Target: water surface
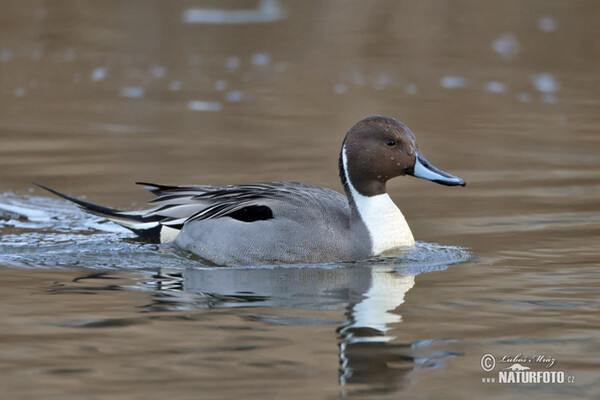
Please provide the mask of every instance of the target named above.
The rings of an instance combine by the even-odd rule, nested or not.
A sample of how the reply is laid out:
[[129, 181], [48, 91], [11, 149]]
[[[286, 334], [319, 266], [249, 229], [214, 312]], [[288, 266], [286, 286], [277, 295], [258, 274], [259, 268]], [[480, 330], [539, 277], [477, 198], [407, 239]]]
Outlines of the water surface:
[[[495, 398], [594, 399], [600, 397], [599, 362], [600, 159], [598, 5], [592, 1], [540, 1], [493, 4], [477, 2], [297, 2], [251, 0], [236, 2], [189, 1], [179, 2], [5, 2], [0, 27], [0, 266], [0, 389], [11, 398], [263, 398], [368, 399]], [[398, 178], [387, 185], [391, 196], [401, 208], [419, 241], [418, 250], [400, 258], [359, 263], [212, 269], [188, 254], [137, 241], [130, 233], [32, 187], [32, 180], [93, 202], [128, 209], [142, 208], [150, 196], [132, 182], [235, 184], [254, 181], [295, 180], [342, 190], [337, 177], [337, 157], [344, 133], [359, 119], [374, 114], [392, 115], [406, 123], [416, 134], [423, 152], [433, 164], [467, 180], [467, 188], [449, 188], [410, 178]], [[482, 356], [542, 355], [556, 360], [551, 367], [531, 362], [531, 370], [563, 371], [576, 380], [570, 384], [502, 384], [481, 382], [511, 364], [499, 364], [492, 373], [481, 369]]]

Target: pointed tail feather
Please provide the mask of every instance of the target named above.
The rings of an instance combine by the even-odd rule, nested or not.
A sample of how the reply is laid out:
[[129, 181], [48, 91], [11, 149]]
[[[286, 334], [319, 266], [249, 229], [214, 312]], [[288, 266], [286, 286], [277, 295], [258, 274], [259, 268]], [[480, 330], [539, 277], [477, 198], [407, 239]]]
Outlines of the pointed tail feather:
[[138, 185], [140, 185], [144, 186], [144, 189], [149, 191], [154, 194], [158, 196], [162, 192], [170, 190], [177, 189], [177, 186], [173, 186], [156, 184], [147, 182], [134, 182]]
[[160, 222], [163, 218], [155, 215], [146, 217], [145, 212], [123, 212], [113, 208], [101, 206], [91, 203], [66, 195], [38, 183], [31, 182], [37, 186], [52, 193], [57, 196], [72, 202], [79, 206], [82, 210], [91, 214], [105, 218], [126, 228], [132, 231], [144, 239], [148, 240], [155, 243], [161, 243], [161, 233], [163, 226]]

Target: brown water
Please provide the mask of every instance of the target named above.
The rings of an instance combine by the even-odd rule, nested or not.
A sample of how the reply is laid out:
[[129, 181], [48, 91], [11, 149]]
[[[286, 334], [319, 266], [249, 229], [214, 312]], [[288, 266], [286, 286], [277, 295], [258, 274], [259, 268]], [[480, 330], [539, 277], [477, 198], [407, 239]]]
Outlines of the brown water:
[[[0, 19], [0, 265], [0, 390], [3, 398], [36, 399], [234, 398], [297, 399], [497, 398], [592, 399], [600, 398], [600, 170], [600, 74], [600, 7], [596, 1], [461, 2], [331, 1], [324, 2], [108, 1], [32, 1], [3, 1]], [[132, 183], [139, 180], [173, 184], [296, 180], [339, 189], [336, 160], [343, 135], [356, 120], [376, 113], [400, 118], [416, 133], [425, 156], [437, 166], [467, 180], [466, 189], [445, 187], [405, 177], [389, 183], [390, 194], [402, 209], [419, 243], [419, 250], [404, 259], [343, 265], [232, 269], [207, 268], [186, 254], [138, 242], [119, 228], [80, 213], [77, 209], [31, 187], [34, 180], [95, 202], [130, 209], [142, 206], [150, 197]], [[541, 355], [555, 359], [554, 364], [519, 361], [533, 371], [563, 371], [574, 383], [506, 384], [481, 382], [513, 364], [500, 359], [521, 354], [521, 359]], [[497, 366], [489, 373], [481, 368], [483, 355], [494, 355]]]

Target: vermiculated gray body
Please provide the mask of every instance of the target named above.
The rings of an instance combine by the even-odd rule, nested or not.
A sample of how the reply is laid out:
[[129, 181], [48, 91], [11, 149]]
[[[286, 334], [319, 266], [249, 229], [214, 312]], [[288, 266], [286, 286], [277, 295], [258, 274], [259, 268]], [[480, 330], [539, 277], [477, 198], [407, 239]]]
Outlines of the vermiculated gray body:
[[286, 182], [277, 184], [269, 183], [270, 188], [274, 185], [284, 194], [280, 198], [266, 196], [253, 200], [258, 204], [268, 206], [274, 215], [269, 219], [246, 222], [228, 217], [224, 217], [190, 221], [184, 225], [173, 243], [179, 247], [191, 251], [206, 260], [219, 265], [249, 265], [283, 263], [320, 263], [324, 262], [361, 260], [369, 257], [371, 248], [369, 234], [362, 220], [353, 216], [347, 197], [330, 189], [303, 184]]

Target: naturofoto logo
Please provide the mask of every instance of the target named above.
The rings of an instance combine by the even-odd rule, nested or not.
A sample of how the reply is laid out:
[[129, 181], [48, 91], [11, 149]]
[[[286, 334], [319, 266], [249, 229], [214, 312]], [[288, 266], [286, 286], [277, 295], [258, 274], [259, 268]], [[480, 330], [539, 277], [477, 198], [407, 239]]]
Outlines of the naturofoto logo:
[[571, 384], [575, 383], [575, 377], [560, 370], [549, 370], [555, 365], [556, 359], [553, 357], [542, 355], [527, 356], [520, 353], [514, 356], [508, 355], [504, 355], [498, 359], [490, 353], [483, 355], [480, 362], [481, 368], [490, 375], [482, 377], [482, 383], [517, 384], [562, 384], [566, 383]]

